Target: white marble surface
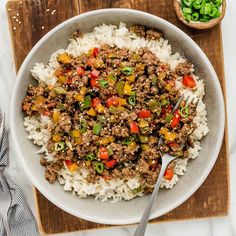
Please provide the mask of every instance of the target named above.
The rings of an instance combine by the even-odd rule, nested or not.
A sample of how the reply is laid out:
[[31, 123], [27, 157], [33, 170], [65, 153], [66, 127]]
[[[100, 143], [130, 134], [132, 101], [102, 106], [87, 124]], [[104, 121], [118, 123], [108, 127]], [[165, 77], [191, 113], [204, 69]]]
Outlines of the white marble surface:
[[[157, 236], [155, 235], [167, 236], [171, 235], [192, 236], [212, 236], [232, 236], [236, 235], [236, 139], [235, 124], [234, 120], [236, 112], [236, 105], [235, 107], [236, 95], [235, 91], [236, 85], [236, 81], [235, 77], [236, 71], [236, 56], [235, 58], [236, 50], [236, 32], [235, 28], [236, 18], [236, 0], [227, 0], [228, 5], [225, 18], [222, 25], [225, 63], [225, 71], [227, 90], [227, 102], [229, 134], [230, 162], [231, 181], [230, 182], [231, 192], [230, 215], [226, 217], [212, 219], [198, 220], [194, 220], [178, 222], [164, 223], [156, 225], [148, 225], [146, 236]], [[5, 8], [5, 4], [6, 0], [0, 0], [0, 106], [7, 116], [7, 127], [9, 122], [9, 108], [11, 93], [16, 75], [15, 74], [14, 65], [10, 43], [10, 38]], [[35, 211], [35, 207], [33, 199], [32, 186], [28, 179], [26, 177], [24, 172], [17, 161], [16, 155], [10, 141], [10, 165], [8, 171], [20, 186], [25, 194], [29, 204], [34, 213]], [[115, 229], [94, 231], [88, 232], [64, 234], [59, 234], [62, 236], [68, 235], [89, 236], [104, 236], [108, 235], [117, 236], [131, 236], [134, 229], [134, 227], [119, 227]]]

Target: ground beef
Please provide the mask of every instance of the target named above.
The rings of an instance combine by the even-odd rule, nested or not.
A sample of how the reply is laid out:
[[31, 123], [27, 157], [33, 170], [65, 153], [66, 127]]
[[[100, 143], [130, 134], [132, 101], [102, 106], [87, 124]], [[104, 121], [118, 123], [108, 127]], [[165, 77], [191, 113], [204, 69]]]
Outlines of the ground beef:
[[116, 126], [112, 127], [112, 135], [116, 136], [117, 137], [128, 137], [129, 135], [129, 133], [128, 128], [120, 126]]
[[175, 70], [177, 75], [182, 75], [191, 74], [192, 72], [192, 64], [188, 62], [183, 62], [185, 63], [180, 63], [177, 65]]
[[[102, 177], [106, 180], [118, 177], [127, 179], [131, 177], [139, 177], [145, 192], [151, 191], [156, 180], [160, 169], [160, 158], [163, 153], [169, 153], [185, 159], [188, 155], [188, 148], [194, 145], [191, 135], [195, 128], [192, 121], [196, 114], [196, 102], [189, 102], [189, 116], [181, 119], [176, 127], [172, 127], [171, 120], [167, 119], [180, 97], [179, 91], [175, 89], [175, 80], [180, 76], [191, 74], [192, 65], [187, 62], [178, 64], [174, 71], [169, 64], [160, 62], [154, 53], [145, 47], [135, 51], [105, 44], [98, 48], [94, 48], [87, 52], [75, 57], [66, 53], [57, 56], [59, 67], [55, 70], [54, 75], [57, 80], [55, 85], [39, 84], [35, 86], [31, 85], [27, 88], [27, 93], [22, 103], [22, 108], [26, 115], [40, 117], [42, 114], [48, 116], [52, 123], [49, 130], [51, 136], [46, 146], [47, 151], [53, 158], [52, 163], [43, 158], [39, 161], [45, 168], [45, 178], [51, 183], [57, 179], [58, 171], [64, 167], [65, 161], [78, 165], [78, 168], [86, 168], [89, 173], [86, 179], [90, 183], [94, 183], [97, 179]], [[141, 26], [134, 26], [129, 29], [136, 34], [146, 39], [153, 40], [158, 40], [162, 36], [158, 31]], [[168, 141], [165, 134], [160, 134], [160, 128], [166, 129], [168, 134], [174, 133], [175, 137], [174, 142]], [[102, 172], [97, 171], [95, 167], [98, 162], [105, 168]], [[75, 32], [72, 36], [73, 40], [84, 36], [79, 32]], [[163, 145], [157, 146], [160, 135], [164, 141]], [[147, 113], [142, 117], [141, 112]], [[146, 116], [149, 111], [150, 115]]]

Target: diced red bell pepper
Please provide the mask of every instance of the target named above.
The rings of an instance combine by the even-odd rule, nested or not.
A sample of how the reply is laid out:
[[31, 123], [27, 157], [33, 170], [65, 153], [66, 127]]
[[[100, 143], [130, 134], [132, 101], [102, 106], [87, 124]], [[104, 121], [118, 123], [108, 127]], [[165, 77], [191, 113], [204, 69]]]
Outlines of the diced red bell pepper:
[[168, 144], [169, 147], [174, 148], [178, 148], [179, 146], [179, 144], [175, 142], [172, 142]]
[[98, 79], [94, 78], [91, 78], [90, 81], [90, 85], [91, 87], [95, 87], [99, 88]]
[[92, 99], [92, 106], [93, 108], [97, 107], [97, 105], [101, 104], [101, 100], [97, 97], [96, 97]]
[[95, 79], [99, 77], [99, 73], [101, 72], [97, 71], [99, 70], [93, 69], [90, 74], [91, 76], [91, 78], [95, 78]]
[[139, 128], [137, 123], [135, 122], [131, 122], [130, 124], [130, 128], [132, 133], [139, 133]]
[[161, 116], [161, 118], [165, 118], [167, 113], [171, 114], [172, 112], [172, 106], [170, 104], [166, 107], [162, 107]]
[[71, 77], [67, 79], [66, 83], [67, 85], [71, 85], [73, 83], [73, 79]]
[[65, 163], [68, 168], [72, 163], [70, 160], [65, 160]]
[[40, 113], [44, 116], [50, 116], [51, 112], [48, 110], [44, 110]]
[[77, 66], [77, 74], [81, 76], [83, 76], [85, 73], [85, 69], [83, 67], [79, 66], [78, 68]]
[[164, 178], [167, 180], [172, 180], [172, 179], [174, 176], [174, 170], [170, 168], [167, 168], [164, 174]]
[[109, 98], [106, 103], [107, 107], [113, 106], [117, 107], [119, 104], [119, 98], [117, 96], [113, 96]]
[[171, 120], [171, 124], [170, 122], [172, 128], [174, 128], [179, 124], [181, 117], [178, 111], [179, 110], [177, 110], [174, 115], [173, 119]]
[[95, 58], [94, 57], [90, 57], [87, 62], [87, 65], [92, 67], [95, 61]]
[[96, 47], [94, 48], [92, 53], [95, 58], [98, 54], [99, 50], [100, 49]]
[[141, 118], [148, 118], [152, 116], [150, 115], [152, 115], [150, 110], [142, 109], [144, 110], [140, 110], [138, 113], [138, 117]]
[[108, 181], [112, 179], [112, 177], [108, 175], [104, 175], [102, 176], [105, 181]]
[[192, 76], [185, 75], [183, 78], [182, 82], [184, 86], [191, 88], [192, 88], [196, 87], [196, 83]]
[[109, 157], [108, 151], [106, 147], [101, 147], [99, 153], [100, 159], [108, 159]]
[[107, 168], [113, 168], [117, 163], [118, 162], [114, 159], [111, 160], [106, 162], [105, 164]]

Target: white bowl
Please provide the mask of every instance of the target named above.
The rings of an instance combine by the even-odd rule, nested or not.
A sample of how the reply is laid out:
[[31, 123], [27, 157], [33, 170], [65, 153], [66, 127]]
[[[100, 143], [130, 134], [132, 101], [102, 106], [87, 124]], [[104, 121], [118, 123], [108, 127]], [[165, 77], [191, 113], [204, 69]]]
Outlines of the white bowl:
[[50, 201], [65, 211], [73, 215], [89, 221], [107, 224], [126, 224], [137, 223], [140, 219], [149, 198], [149, 195], [129, 201], [122, 201], [118, 203], [112, 204], [110, 202], [102, 203], [91, 198], [87, 199], [80, 199], [67, 192], [63, 192], [63, 187], [58, 184], [49, 184], [44, 177], [44, 169], [39, 163], [39, 158], [36, 153], [37, 148], [32, 142], [27, 139], [27, 134], [24, 128], [23, 121], [24, 116], [21, 107], [21, 102], [24, 97], [29, 83], [35, 83], [30, 74], [30, 70], [36, 62], [41, 62], [46, 63], [53, 52], [60, 48], [64, 48], [67, 46], [69, 35], [78, 28], [84, 32], [89, 32], [96, 26], [102, 23], [111, 24], [118, 24], [122, 21], [129, 25], [134, 24], [141, 24], [158, 29], [164, 33], [164, 37], [169, 40], [173, 50], [178, 52], [194, 64], [196, 74], [203, 78], [206, 86], [206, 95], [204, 100], [206, 104], [208, 115], [208, 122], [210, 133], [201, 141], [202, 149], [199, 157], [188, 164], [187, 172], [173, 189], [169, 190], [161, 190], [158, 196], [151, 215], [151, 219], [158, 217], [172, 210], [189, 198], [201, 185], [208, 175], [212, 168], [217, 158], [223, 138], [225, 118], [223, 97], [220, 85], [216, 74], [211, 64], [206, 56], [194, 41], [182, 31], [170, 23], [160, 18], [150, 14], [135, 10], [121, 9], [104, 9], [88, 12], [72, 18], [62, 23], [53, 29], [42, 38], [34, 47], [30, 52], [23, 63], [19, 71], [14, 88], [11, 103], [11, 119], [10, 123], [12, 139], [19, 159], [24, 169], [30, 180], [43, 195]]

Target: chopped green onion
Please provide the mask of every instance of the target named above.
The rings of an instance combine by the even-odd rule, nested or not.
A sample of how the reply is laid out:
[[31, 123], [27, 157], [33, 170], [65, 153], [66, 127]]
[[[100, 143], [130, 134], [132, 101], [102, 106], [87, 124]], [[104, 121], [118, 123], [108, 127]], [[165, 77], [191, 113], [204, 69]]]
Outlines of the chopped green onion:
[[99, 117], [98, 115], [98, 119], [100, 123], [105, 123], [106, 121], [106, 120], [105, 116], [100, 115]]
[[122, 143], [123, 144], [128, 145], [134, 141], [134, 137], [130, 136], [126, 138], [125, 138]]
[[192, 12], [192, 9], [190, 8], [183, 8], [183, 12], [189, 14], [193, 13]]
[[95, 163], [95, 169], [100, 175], [104, 170], [105, 168], [103, 163], [99, 162], [97, 163]]
[[84, 97], [84, 101], [82, 103], [81, 108], [80, 106], [81, 111], [82, 111], [90, 107], [91, 107], [92, 101], [91, 103], [91, 98], [89, 95]]
[[55, 143], [54, 146], [55, 151], [59, 152], [60, 151], [64, 150], [65, 146], [65, 143], [63, 142], [57, 142], [59, 143]]
[[196, 12], [192, 14], [192, 16], [191, 20], [193, 21], [197, 21], [199, 18], [199, 14], [200, 13]]
[[200, 14], [204, 15], [208, 15], [211, 11], [212, 5], [210, 3], [206, 3], [205, 6], [204, 4], [200, 10]]
[[85, 158], [86, 160], [91, 161], [95, 159], [95, 154], [93, 153], [89, 153], [91, 154], [87, 154]]
[[113, 150], [111, 146], [109, 146], [108, 149], [108, 154], [109, 156], [113, 155]]
[[173, 119], [174, 115], [172, 114], [168, 114], [167, 116], [166, 114], [165, 121], [168, 123]]
[[198, 10], [199, 8], [200, 10], [203, 5], [204, 1], [202, 0], [195, 0], [193, 3], [193, 8], [197, 10]]
[[219, 17], [221, 13], [220, 11], [220, 7], [222, 4], [223, 0], [181, 0], [181, 7], [183, 14], [184, 17], [186, 21], [194, 21], [194, 22], [198, 21], [203, 22], [207, 22], [211, 20], [212, 19]]
[[130, 75], [133, 74], [134, 70], [132, 67], [125, 67], [122, 69], [122, 73], [126, 75]]
[[190, 7], [192, 4], [193, 0], [183, 0], [183, 2], [186, 6]]
[[135, 106], [136, 102], [136, 93], [133, 91], [132, 90], [130, 97], [128, 99], [128, 103], [131, 105]]
[[220, 13], [218, 9], [214, 7], [214, 9], [213, 7], [211, 13], [209, 13], [209, 16], [213, 17], [211, 18], [215, 18], [219, 17]]
[[57, 94], [66, 94], [67, 92], [64, 88], [60, 87], [55, 87], [54, 90]]
[[101, 87], [103, 88], [107, 88], [109, 85], [109, 83], [105, 80], [99, 80], [98, 82]]
[[98, 135], [100, 134], [102, 127], [103, 126], [99, 123], [97, 123], [93, 125], [93, 134]]
[[180, 115], [184, 118], [188, 117], [190, 112], [189, 107], [187, 106], [183, 107], [180, 109]]
[[81, 134], [85, 132], [87, 130], [87, 126], [86, 121], [87, 120], [81, 119], [78, 126], [79, 130], [81, 133]]
[[213, 0], [214, 5], [217, 6], [221, 6], [222, 4], [222, 0]]

